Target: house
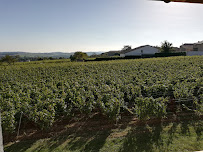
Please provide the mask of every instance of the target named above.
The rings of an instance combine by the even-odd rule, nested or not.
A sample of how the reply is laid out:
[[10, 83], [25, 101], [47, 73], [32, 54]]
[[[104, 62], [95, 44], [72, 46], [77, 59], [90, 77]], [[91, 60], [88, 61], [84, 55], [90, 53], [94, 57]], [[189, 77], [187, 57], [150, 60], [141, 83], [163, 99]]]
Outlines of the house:
[[186, 44], [182, 44], [180, 47], [180, 52], [184, 52], [193, 51], [193, 48], [194, 44], [192, 43], [184, 43]]
[[186, 52], [186, 55], [189, 56], [199, 55], [203, 55], [203, 41], [200, 41], [196, 43], [184, 44], [180, 46], [180, 51], [182, 52]]
[[121, 57], [130, 56], [135, 56], [150, 55], [155, 55], [153, 54], [161, 52], [159, 50], [159, 49], [156, 48], [149, 45], [143, 45], [145, 46], [141, 46], [127, 51], [121, 51], [120, 55]]
[[198, 41], [200, 42], [194, 43], [193, 47], [193, 51], [203, 51], [203, 41]]
[[199, 55], [203, 55], [203, 41], [199, 41], [199, 42], [193, 44], [193, 51], [186, 52], [187, 54], [187, 56], [192, 56]]

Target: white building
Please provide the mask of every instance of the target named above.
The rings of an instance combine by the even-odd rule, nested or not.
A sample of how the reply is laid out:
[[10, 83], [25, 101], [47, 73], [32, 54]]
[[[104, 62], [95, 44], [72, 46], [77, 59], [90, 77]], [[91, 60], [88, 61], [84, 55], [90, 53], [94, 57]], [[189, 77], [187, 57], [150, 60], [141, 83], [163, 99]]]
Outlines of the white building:
[[127, 52], [121, 52], [120, 56], [122, 57], [129, 56], [135, 56], [150, 55], [155, 55], [153, 54], [161, 52], [159, 50], [159, 49], [156, 48], [149, 45], [144, 45], [146, 46], [142, 46], [132, 49]]

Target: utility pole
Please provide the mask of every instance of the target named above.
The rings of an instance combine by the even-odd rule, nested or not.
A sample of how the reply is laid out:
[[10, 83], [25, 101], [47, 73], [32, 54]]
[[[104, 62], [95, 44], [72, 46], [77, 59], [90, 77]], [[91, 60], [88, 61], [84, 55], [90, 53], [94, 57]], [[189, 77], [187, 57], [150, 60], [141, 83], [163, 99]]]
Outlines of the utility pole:
[[1, 111], [0, 113], [0, 152], [4, 152], [3, 145], [3, 138], [2, 133], [1, 120]]

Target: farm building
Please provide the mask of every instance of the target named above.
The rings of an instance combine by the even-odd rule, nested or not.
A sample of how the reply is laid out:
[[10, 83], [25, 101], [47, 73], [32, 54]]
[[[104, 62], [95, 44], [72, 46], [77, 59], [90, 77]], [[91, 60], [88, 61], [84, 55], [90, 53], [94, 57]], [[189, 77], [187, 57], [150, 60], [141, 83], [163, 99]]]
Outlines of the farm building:
[[135, 56], [150, 55], [154, 55], [154, 54], [159, 52], [159, 49], [156, 48], [149, 45], [144, 45], [146, 46], [142, 46], [132, 49], [127, 52], [126, 51], [124, 52], [121, 51], [120, 57], [121, 55], [121, 57], [130, 56]]
[[192, 43], [186, 43], [180, 46], [180, 52], [184, 52], [193, 51], [193, 48], [194, 44]]
[[198, 41], [200, 42], [189, 44], [184, 44], [180, 46], [180, 50], [183, 52], [186, 52], [187, 56], [202, 55], [203, 55], [203, 41]]
[[200, 42], [194, 43], [193, 50], [196, 51], [201, 51], [202, 53], [203, 49], [203, 41], [198, 41]]

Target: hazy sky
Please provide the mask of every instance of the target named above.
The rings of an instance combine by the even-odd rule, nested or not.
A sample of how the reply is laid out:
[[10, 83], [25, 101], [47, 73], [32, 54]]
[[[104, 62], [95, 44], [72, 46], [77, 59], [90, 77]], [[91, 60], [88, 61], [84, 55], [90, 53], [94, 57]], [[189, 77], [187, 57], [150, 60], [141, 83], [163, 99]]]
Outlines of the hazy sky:
[[203, 5], [199, 4], [177, 3], [171, 3], [167, 4], [163, 2], [157, 2], [145, 0], [0, 0], [0, 52], [7, 51], [47, 52], [52, 52], [97, 51], [119, 50], [125, 45], [131, 45], [132, 47], [136, 47], [147, 44], [152, 45], [160, 45], [162, 41], [167, 40], [175, 46], [179, 46], [183, 43], [191, 43], [203, 40]]

